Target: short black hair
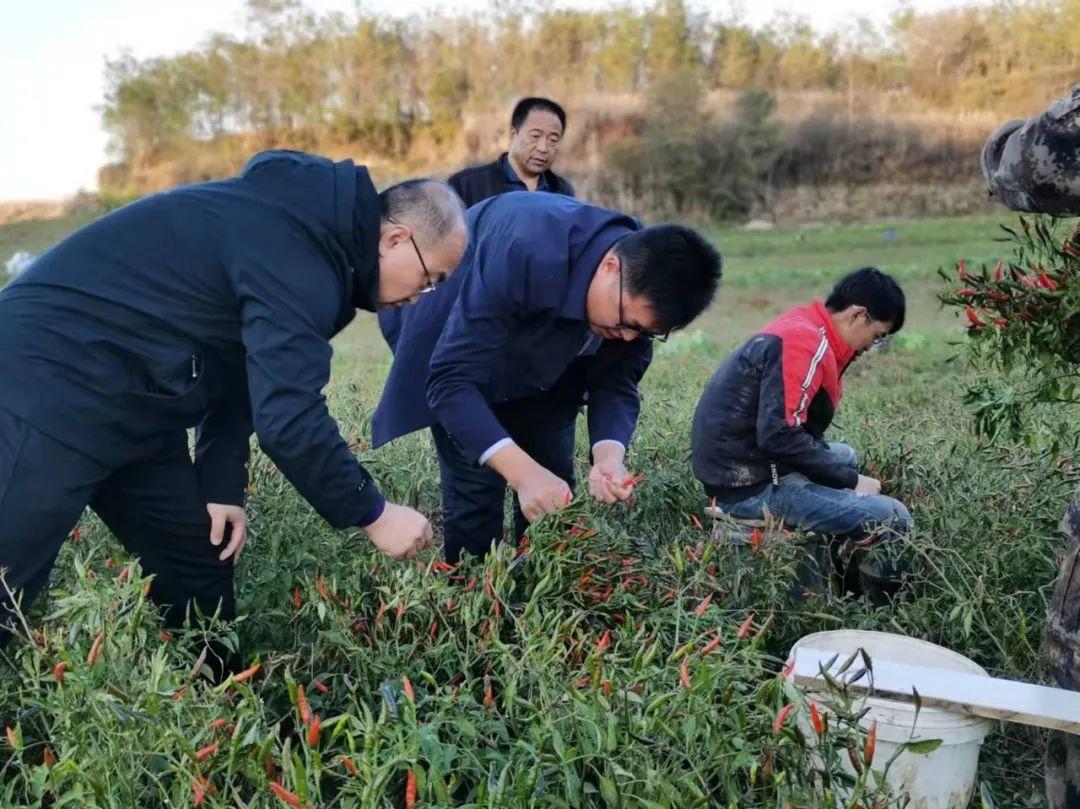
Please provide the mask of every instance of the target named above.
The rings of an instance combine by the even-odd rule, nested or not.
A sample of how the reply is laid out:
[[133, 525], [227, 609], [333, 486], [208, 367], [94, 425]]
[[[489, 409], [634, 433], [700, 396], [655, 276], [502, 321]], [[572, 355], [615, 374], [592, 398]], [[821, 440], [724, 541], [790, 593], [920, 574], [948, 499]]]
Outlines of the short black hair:
[[904, 325], [906, 310], [906, 299], [903, 291], [895, 279], [874, 267], [865, 267], [848, 274], [838, 281], [825, 302], [826, 308], [833, 312], [840, 312], [853, 305], [865, 307], [873, 320], [891, 323], [890, 333], [897, 333]]
[[633, 295], [645, 297], [650, 303], [657, 322], [656, 329], [664, 332], [685, 327], [710, 305], [717, 291], [722, 273], [722, 259], [720, 253], [694, 229], [681, 225], [665, 224], [646, 228], [623, 237], [615, 245], [615, 254], [620, 258], [626, 291]]
[[513, 109], [511, 117], [511, 127], [516, 130], [521, 128], [531, 111], [536, 109], [545, 110], [555, 115], [559, 120], [562, 128], [565, 133], [566, 125], [566, 114], [564, 108], [554, 101], [541, 97], [527, 97], [517, 102]]
[[455, 230], [464, 226], [465, 207], [462, 201], [448, 184], [431, 179], [421, 178], [407, 180], [388, 187], [378, 194], [382, 219], [391, 218], [399, 222], [403, 222], [421, 231], [426, 240], [435, 241], [442, 239]]

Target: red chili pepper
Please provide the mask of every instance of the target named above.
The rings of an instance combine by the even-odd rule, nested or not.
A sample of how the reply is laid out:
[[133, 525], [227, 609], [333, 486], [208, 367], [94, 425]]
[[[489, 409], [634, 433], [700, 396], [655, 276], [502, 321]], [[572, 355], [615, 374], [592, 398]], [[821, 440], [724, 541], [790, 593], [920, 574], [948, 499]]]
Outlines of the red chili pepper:
[[302, 597], [301, 592], [299, 587], [295, 587], [293, 591], [292, 596], [292, 600], [295, 608], [298, 609], [302, 606]]
[[595, 654], [600, 655], [610, 646], [611, 638], [611, 631], [606, 629], [598, 642], [595, 649]]
[[153, 584], [152, 580], [148, 580], [144, 585], [142, 591], [142, 595], [145, 599], [145, 597], [149, 596]]
[[73, 527], [72, 534], [73, 542], [78, 543], [80, 540], [80, 528], [78, 524]]
[[264, 770], [269, 780], [274, 780], [277, 772], [276, 767], [269, 753], [264, 756], [263, 762]]
[[6, 729], [6, 737], [9, 744], [12, 749], [15, 749], [17, 746], [17, 740], [15, 731], [12, 727], [8, 726]]
[[975, 289], [971, 288], [965, 288], [957, 291], [956, 295], [959, 297], [968, 297], [975, 296], [977, 293]]
[[295, 809], [300, 809], [303, 805], [301, 799], [295, 794], [287, 790], [279, 784], [272, 781], [269, 785], [274, 794], [282, 801]]
[[320, 595], [324, 600], [331, 600], [331, 596], [325, 583], [322, 577], [317, 577], [316, 582], [317, 588]]
[[439, 625], [437, 621], [433, 621], [428, 631], [429, 642], [433, 644], [435, 643], [437, 638]]
[[196, 777], [192, 784], [193, 796], [193, 807], [198, 808], [203, 802], [206, 796], [206, 782], [204, 776], [196, 776]]
[[606, 696], [610, 697], [613, 691], [612, 683], [608, 680], [603, 680], [602, 685], [603, 691]]
[[812, 702], [810, 704], [810, 715], [812, 727], [817, 735], [820, 736], [824, 733], [825, 729], [824, 721], [817, 707], [816, 703]]
[[197, 751], [195, 756], [197, 761], [201, 762], [215, 754], [218, 749], [220, 742], [214, 742]]
[[1069, 255], [1075, 257], [1080, 257], [1080, 246], [1070, 238], [1063, 243], [1062, 250]]
[[687, 545], [684, 549], [685, 554], [696, 564], [700, 564], [700, 560], [694, 550]]
[[321, 725], [320, 718], [316, 715], [313, 719], [307, 733], [307, 742], [310, 747], [316, 747], [319, 741], [321, 729]]
[[586, 675], [575, 682], [575, 686], [579, 689], [587, 687], [590, 683], [592, 679], [590, 675]]
[[117, 575], [115, 579], [118, 583], [122, 583], [126, 582], [130, 574], [130, 568], [124, 567]]
[[1038, 279], [1034, 276], [1025, 274], [1020, 276], [1018, 280], [1025, 286], [1033, 289], [1038, 287]]
[[225, 727], [228, 724], [226, 719], [222, 718], [219, 718], [214, 720], [209, 723], [209, 727], [217, 729]]
[[862, 762], [859, 759], [852, 742], [848, 741], [846, 748], [850, 762], [856, 773], [861, 774], [863, 770]]
[[762, 530], [759, 528], [754, 528], [749, 537], [748, 542], [751, 548], [752, 552], [757, 553], [762, 545], [764, 537]]
[[795, 660], [796, 659], [792, 658], [787, 661], [782, 671], [781, 672], [781, 676], [786, 679], [790, 676], [794, 669], [795, 665]]
[[864, 748], [863, 759], [868, 768], [871, 764], [875, 755], [876, 745], [877, 720], [874, 720], [868, 733]]
[[682, 686], [685, 690], [690, 691], [692, 688], [692, 683], [688, 669], [688, 658], [684, 657], [680, 665], [679, 675]]
[[405, 805], [406, 809], [411, 809], [416, 806], [417, 798], [417, 783], [415, 774], [411, 769], [407, 774], [405, 793]]
[[1003, 263], [1000, 259], [996, 264], [993, 276], [995, 282], [999, 282], [1003, 280]]
[[253, 677], [261, 668], [261, 663], [256, 663], [247, 669], [233, 676], [234, 682], [243, 682]]
[[317, 679], [313, 679], [311, 682], [311, 686], [312, 686], [322, 694], [328, 694], [330, 689], [321, 681]]
[[752, 624], [754, 617], [753, 611], [744, 621], [737, 633], [737, 639], [743, 639], [749, 635], [752, 628]]
[[1038, 282], [1040, 286], [1051, 291], [1056, 291], [1058, 287], [1057, 283], [1044, 272], [1041, 272], [1038, 277]]
[[968, 278], [968, 275], [966, 271], [966, 263], [964, 260], [960, 260], [957, 266], [957, 275], [959, 279], [963, 280]]
[[410, 680], [407, 676], [403, 676], [402, 679], [404, 693], [411, 702], [415, 702], [415, 695], [413, 687]]
[[716, 635], [709, 643], [704, 646], [700, 652], [701, 656], [706, 656], [710, 654], [719, 646], [722, 641], [722, 637], [718, 629]]
[[699, 530], [703, 530], [703, 526], [701, 522], [696, 515], [692, 514], [690, 516], [691, 520], [695, 527]]
[[57, 759], [49, 746], [46, 746], [43, 751], [43, 762], [46, 767], [51, 768], [56, 764]]
[[53, 671], [54, 677], [58, 684], [62, 684], [64, 681], [64, 670], [68, 667], [68, 663], [65, 661], [59, 661], [54, 667]]
[[356, 765], [350, 757], [343, 755], [341, 761], [344, 766], [351, 776], [356, 777], [358, 774], [358, 770]]
[[188, 687], [184, 686], [174, 693], [170, 699], [174, 702], [179, 702], [182, 698], [188, 689]]
[[713, 593], [709, 593], [701, 602], [695, 610], [695, 615], [699, 618], [703, 616], [707, 610], [713, 597]]
[[104, 630], [101, 630], [98, 634], [93, 642], [86, 661], [88, 667], [92, 668], [100, 658], [105, 635]]
[[794, 703], [789, 703], [780, 709], [774, 720], [772, 731], [774, 735], [779, 733], [786, 720], [794, 708]]
[[477, 577], [473, 576], [469, 581], [465, 587], [464, 590], [465, 593], [471, 592], [476, 586], [478, 582]]
[[495, 704], [489, 675], [484, 675], [484, 688], [483, 707], [488, 710], [492, 710], [495, 706]]
[[380, 601], [380, 604], [375, 617], [374, 622], [375, 629], [378, 630], [381, 626], [382, 618], [385, 612], [387, 607], [384, 602]]
[[965, 311], [966, 315], [972, 326], [980, 329], [986, 325], [978, 316], [974, 309], [970, 306], [966, 306]]
[[622, 485], [624, 489], [630, 489], [642, 480], [646, 475], [645, 471], [624, 481]]
[[297, 685], [297, 707], [302, 723], [305, 727], [310, 726], [313, 718], [313, 713], [307, 700], [303, 685]]
[[404, 601], [400, 601], [397, 607], [396, 614], [396, 621], [400, 622], [406, 611], [406, 606]]

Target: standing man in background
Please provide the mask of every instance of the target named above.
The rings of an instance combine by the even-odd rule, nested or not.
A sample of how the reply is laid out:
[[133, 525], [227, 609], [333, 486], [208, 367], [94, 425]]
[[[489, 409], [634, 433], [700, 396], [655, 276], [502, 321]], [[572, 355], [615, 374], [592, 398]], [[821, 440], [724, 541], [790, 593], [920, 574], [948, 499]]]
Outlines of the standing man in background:
[[512, 191], [546, 191], [574, 197], [574, 189], [568, 181], [556, 174], [551, 169], [562, 142], [566, 124], [566, 113], [560, 105], [546, 98], [528, 97], [515, 104], [511, 117], [509, 150], [492, 163], [466, 169], [450, 177], [449, 182], [468, 208], [492, 196]]

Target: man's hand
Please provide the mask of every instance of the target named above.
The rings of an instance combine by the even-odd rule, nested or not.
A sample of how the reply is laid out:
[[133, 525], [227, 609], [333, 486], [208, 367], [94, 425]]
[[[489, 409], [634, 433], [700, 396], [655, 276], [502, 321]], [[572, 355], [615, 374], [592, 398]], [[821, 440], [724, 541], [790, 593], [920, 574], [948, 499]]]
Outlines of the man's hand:
[[567, 483], [539, 464], [535, 464], [534, 469], [524, 476], [519, 484], [514, 486], [517, 493], [522, 513], [530, 523], [535, 521], [566, 506], [572, 498], [572, 493]]
[[881, 488], [881, 484], [880, 480], [866, 476], [860, 474], [855, 489], [855, 493], [863, 495], [876, 495], [880, 494]]
[[408, 560], [424, 549], [431, 546], [433, 541], [433, 532], [428, 519], [416, 511], [408, 507], [387, 502], [380, 518], [364, 528], [371, 541], [381, 552], [395, 560]]
[[228, 544], [218, 557], [222, 561], [226, 561], [231, 556], [235, 565], [245, 544], [247, 535], [247, 521], [244, 507], [213, 503], [208, 503], [206, 507], [211, 520], [210, 539], [211, 543], [216, 546], [221, 544], [224, 538], [226, 526], [231, 526], [230, 540]]
[[589, 491], [593, 498], [600, 502], [610, 504], [629, 499], [632, 495], [632, 488], [625, 485], [630, 476], [624, 465], [625, 449], [620, 443], [613, 441], [603, 441], [597, 443], [593, 450], [594, 464], [589, 473]]
[[502, 476], [517, 493], [522, 513], [530, 523], [567, 505], [573, 496], [567, 483], [536, 462], [516, 444], [511, 443], [502, 447], [487, 460], [487, 464]]

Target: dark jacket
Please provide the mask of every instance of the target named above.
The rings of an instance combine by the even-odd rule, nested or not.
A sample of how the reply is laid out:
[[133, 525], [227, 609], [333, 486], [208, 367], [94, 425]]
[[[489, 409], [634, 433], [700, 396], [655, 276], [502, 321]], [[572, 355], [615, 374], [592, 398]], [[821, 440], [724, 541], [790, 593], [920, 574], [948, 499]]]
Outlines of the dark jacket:
[[855, 354], [840, 338], [823, 303], [793, 309], [779, 317], [728, 357], [711, 379], [699, 401], [692, 425], [692, 467], [709, 495], [729, 504], [759, 493], [785, 473], [798, 472], [818, 484], [835, 488], [855, 488], [859, 475], [830, 452], [822, 439], [843, 393], [840, 376]]
[[208, 502], [243, 503], [250, 435], [254, 429], [265, 452], [321, 515], [337, 527], [361, 524], [382, 504], [378, 489], [344, 442], [321, 394], [330, 374], [330, 339], [352, 320], [357, 306], [373, 310], [377, 289], [378, 198], [365, 168], [293, 152], [269, 152], [255, 156], [237, 178], [184, 187], [147, 197], [109, 214], [57, 244], [0, 294], [0, 404], [44, 433], [113, 469], [154, 455], [164, 435], [198, 425], [196, 464]]
[[651, 346], [644, 338], [632, 342], [592, 340], [585, 309], [587, 289], [603, 256], [619, 238], [641, 226], [627, 216], [558, 195], [519, 192], [495, 197], [468, 210], [469, 245], [459, 269], [433, 293], [422, 296], [416, 305], [398, 310], [396, 318], [379, 319], [396, 357], [373, 420], [373, 443], [377, 446], [438, 421], [471, 459], [478, 459], [489, 447], [508, 436], [491, 410], [491, 405], [552, 391], [588, 400], [588, 421], [592, 442], [611, 438], [628, 446], [640, 408], [637, 386], [651, 359]]
[[[508, 162], [508, 153], [503, 153], [497, 160], [491, 163], [465, 169], [451, 176], [448, 182], [465, 203], [467, 208], [493, 196], [514, 191], [524, 191], [528, 190], [524, 182], [519, 179]], [[540, 176], [537, 190], [551, 192], [574, 197], [574, 189], [569, 182], [549, 169]]]

